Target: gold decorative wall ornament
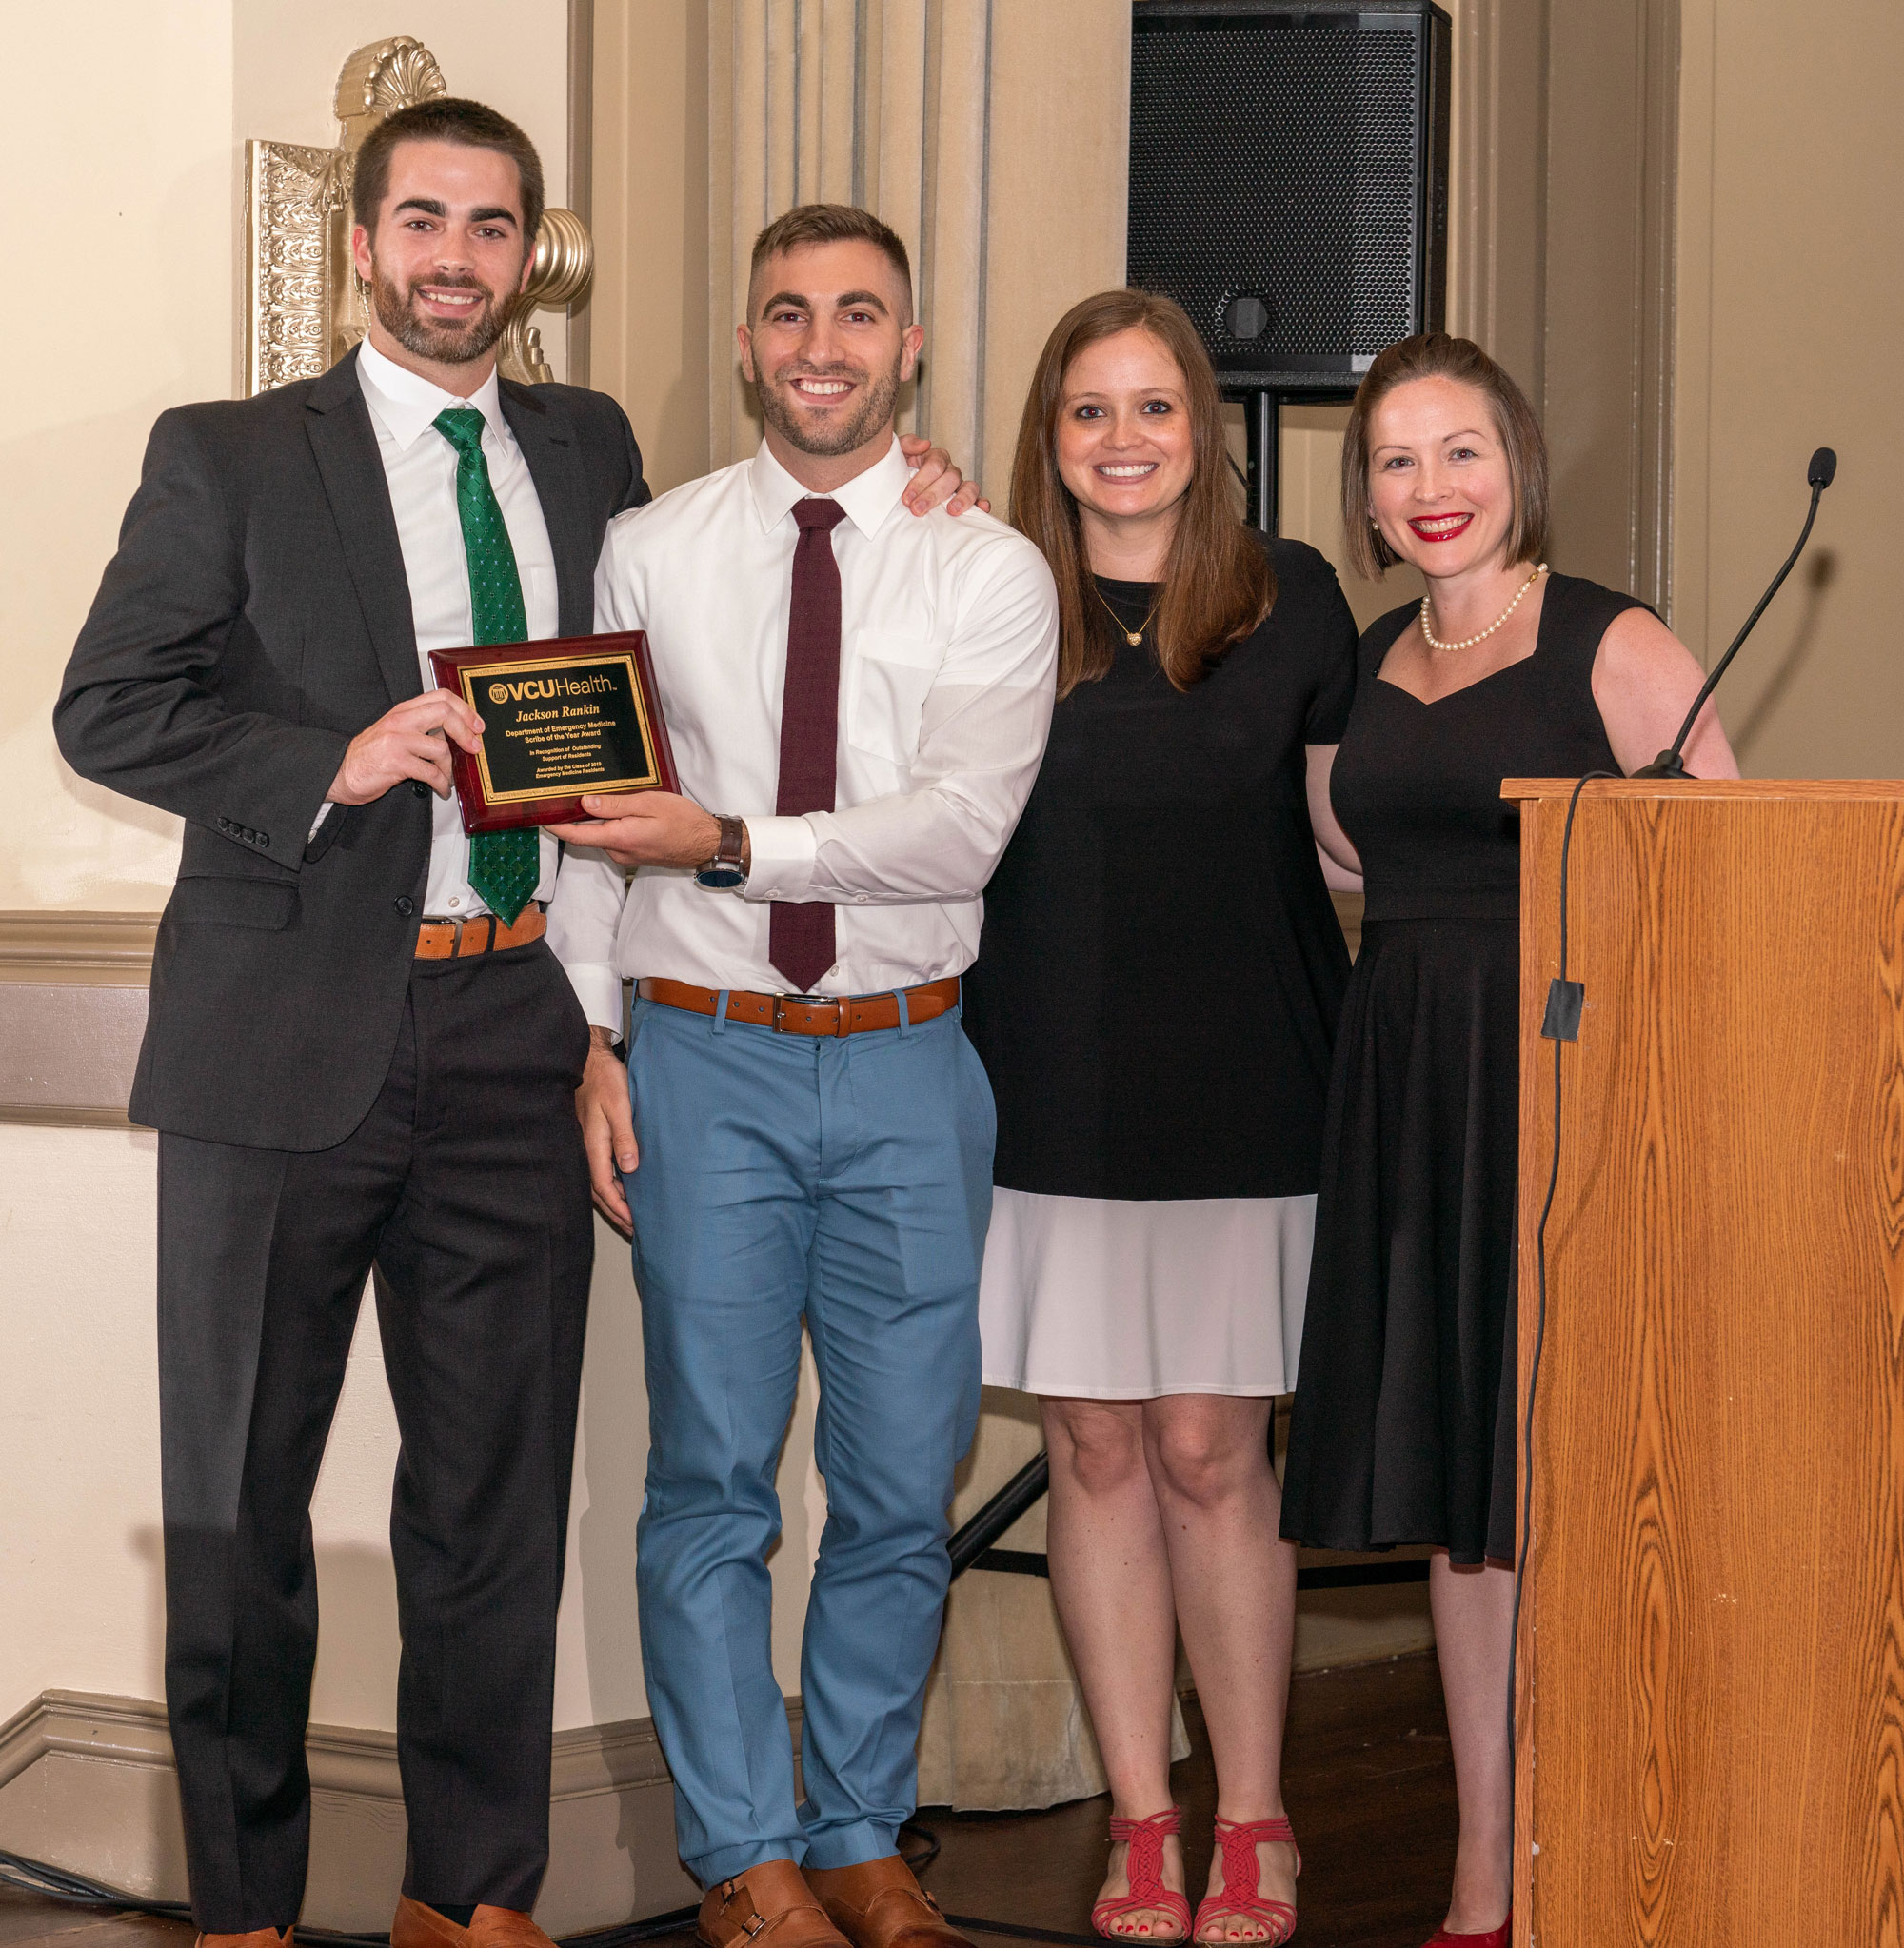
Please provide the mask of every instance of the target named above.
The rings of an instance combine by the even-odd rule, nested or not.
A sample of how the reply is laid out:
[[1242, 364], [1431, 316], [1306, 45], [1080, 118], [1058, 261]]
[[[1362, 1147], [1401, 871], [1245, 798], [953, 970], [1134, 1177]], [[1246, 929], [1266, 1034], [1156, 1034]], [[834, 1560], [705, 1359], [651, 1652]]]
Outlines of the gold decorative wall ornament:
[[[350, 256], [350, 197], [357, 152], [370, 130], [395, 110], [448, 92], [436, 58], [414, 36], [399, 35], [358, 49], [343, 65], [333, 100], [341, 139], [332, 149], [254, 139], [247, 149], [246, 216], [247, 323], [246, 396], [324, 372], [364, 336], [368, 325], [367, 296]], [[547, 383], [553, 379], [532, 314], [537, 309], [564, 309], [585, 290], [592, 273], [592, 245], [585, 223], [568, 209], [548, 208], [538, 233], [528, 284], [511, 314], [498, 350], [502, 375], [526, 383]]]

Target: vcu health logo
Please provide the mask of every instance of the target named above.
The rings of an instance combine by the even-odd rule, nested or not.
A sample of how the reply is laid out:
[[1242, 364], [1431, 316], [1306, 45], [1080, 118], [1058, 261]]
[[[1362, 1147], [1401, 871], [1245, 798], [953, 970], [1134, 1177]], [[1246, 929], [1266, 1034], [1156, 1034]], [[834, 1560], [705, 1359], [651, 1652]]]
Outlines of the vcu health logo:
[[492, 704], [568, 698], [584, 698], [612, 691], [615, 686], [608, 675], [599, 673], [579, 678], [559, 675], [512, 683], [494, 681], [488, 686], [487, 694]]

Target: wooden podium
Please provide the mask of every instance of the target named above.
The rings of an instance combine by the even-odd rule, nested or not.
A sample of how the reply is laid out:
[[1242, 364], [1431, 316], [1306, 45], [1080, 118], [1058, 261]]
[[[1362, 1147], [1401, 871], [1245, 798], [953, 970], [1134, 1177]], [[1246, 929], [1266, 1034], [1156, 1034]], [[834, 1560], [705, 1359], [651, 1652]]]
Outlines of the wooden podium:
[[[1560, 1163], [1548, 1232], [1546, 1337], [1533, 1420], [1533, 1524], [1517, 1644], [1515, 1941], [1549, 1948], [1795, 1942], [1852, 1948], [1904, 1941], [1904, 783], [1630, 782], [1587, 785], [1572, 834], [1568, 974], [1586, 987], [1579, 1038], [1561, 1046]], [[1539, 1036], [1550, 980], [1559, 971], [1561, 834], [1574, 780], [1507, 782], [1523, 813], [1518, 1357], [1522, 1426], [1537, 1326], [1537, 1232], [1554, 1154], [1555, 1045]]]

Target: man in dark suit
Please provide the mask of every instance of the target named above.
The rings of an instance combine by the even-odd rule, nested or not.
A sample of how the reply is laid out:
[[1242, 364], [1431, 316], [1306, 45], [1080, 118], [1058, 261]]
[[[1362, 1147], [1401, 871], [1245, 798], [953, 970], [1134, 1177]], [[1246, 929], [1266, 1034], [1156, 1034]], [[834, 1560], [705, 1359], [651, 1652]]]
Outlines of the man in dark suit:
[[375, 1263], [384, 1356], [403, 1438], [391, 1522], [404, 1639], [398, 1710], [410, 1852], [395, 1942], [544, 1942], [528, 1918], [546, 1862], [554, 1644], [592, 1246], [587, 1174], [571, 1103], [590, 1039], [580, 1006], [541, 936], [556, 847], [531, 832], [491, 859], [463, 835], [449, 785], [449, 740], [473, 748], [479, 725], [459, 698], [426, 687], [423, 650], [590, 630], [594, 564], [607, 519], [648, 499], [627, 419], [610, 399], [573, 388], [498, 383], [494, 347], [526, 275], [544, 197], [536, 152], [517, 127], [478, 104], [440, 100], [391, 116], [359, 152], [352, 241], [374, 311], [367, 343], [322, 377], [246, 400], [167, 411], [55, 709], [59, 745], [76, 771], [186, 819], [180, 876], [161, 924], [131, 1116], [160, 1129], [159, 1321], [169, 1710], [196, 1920], [213, 1944], [281, 1939], [302, 1904], [310, 1814], [304, 1741], [318, 1620], [308, 1508], [367, 1277]]

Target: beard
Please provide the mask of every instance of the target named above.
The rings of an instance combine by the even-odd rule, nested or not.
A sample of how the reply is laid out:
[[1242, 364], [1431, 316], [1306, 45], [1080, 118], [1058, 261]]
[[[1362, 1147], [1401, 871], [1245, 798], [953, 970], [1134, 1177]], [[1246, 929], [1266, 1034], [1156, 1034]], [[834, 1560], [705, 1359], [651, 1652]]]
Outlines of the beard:
[[[873, 378], [865, 368], [839, 363], [820, 368], [801, 362], [783, 367], [770, 380], [763, 376], [755, 386], [764, 419], [795, 449], [818, 457], [837, 457], [864, 446], [892, 418], [901, 378], [902, 352], [888, 370]], [[813, 425], [803, 414], [791, 387], [794, 378], [840, 378], [863, 384], [857, 409], [835, 423]]]
[[[373, 274], [368, 292], [376, 318], [400, 345], [417, 356], [439, 364], [453, 365], [470, 362], [485, 355], [499, 340], [508, 321], [511, 305], [473, 277], [449, 278], [439, 276], [414, 280], [403, 288], [387, 279], [373, 256]], [[425, 314], [419, 308], [419, 294], [424, 287], [481, 291], [484, 300], [461, 322], [439, 321]]]

